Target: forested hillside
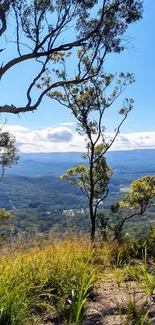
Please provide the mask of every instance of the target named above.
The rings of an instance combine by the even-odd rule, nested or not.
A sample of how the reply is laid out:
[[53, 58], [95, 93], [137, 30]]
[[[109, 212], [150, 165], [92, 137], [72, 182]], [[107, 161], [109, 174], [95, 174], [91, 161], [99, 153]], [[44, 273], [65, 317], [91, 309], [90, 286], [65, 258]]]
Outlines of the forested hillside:
[[[83, 214], [79, 214], [77, 210], [88, 207], [87, 199], [77, 187], [70, 184], [66, 181], [60, 180], [59, 176], [69, 167], [75, 166], [81, 159], [81, 153], [52, 153], [50, 154], [26, 154], [22, 155], [18, 165], [6, 172], [0, 186], [1, 199], [0, 202], [0, 207], [11, 211], [13, 217], [12, 220], [15, 228], [15, 232], [20, 231], [33, 231], [36, 225], [40, 231], [49, 231], [52, 227], [57, 225], [59, 229], [63, 231], [70, 227], [78, 229], [89, 229], [89, 218], [83, 216]], [[108, 208], [124, 197], [125, 193], [129, 191], [129, 187], [132, 181], [148, 174], [154, 174], [154, 160], [150, 158], [155, 156], [155, 150], [139, 150], [137, 151], [110, 152], [108, 155], [108, 160], [114, 168], [114, 173], [109, 185], [109, 194], [104, 203], [100, 208]], [[146, 213], [148, 217], [155, 218], [155, 210], [151, 207], [151, 211]], [[145, 229], [143, 223], [140, 227], [140, 232]], [[28, 175], [29, 173], [32, 177], [24, 176], [19, 176], [20, 174]], [[138, 229], [134, 222], [133, 229]], [[38, 175], [46, 173], [46, 176], [36, 176]], [[74, 213], [66, 212], [73, 209]], [[9, 173], [17, 173], [17, 175], [12, 175]], [[147, 157], [147, 159], [142, 159], [142, 157]], [[50, 176], [53, 175], [58, 177]]]

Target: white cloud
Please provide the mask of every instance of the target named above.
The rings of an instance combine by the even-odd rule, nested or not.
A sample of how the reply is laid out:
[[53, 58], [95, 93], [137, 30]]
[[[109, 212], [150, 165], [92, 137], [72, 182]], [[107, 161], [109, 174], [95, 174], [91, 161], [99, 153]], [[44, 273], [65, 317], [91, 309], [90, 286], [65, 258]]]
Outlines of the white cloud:
[[29, 131], [29, 129], [19, 125], [14, 125], [0, 124], [0, 129], [2, 128], [3, 131], [8, 131], [13, 133], [16, 132], [24, 132]]
[[[74, 151], [79, 152], [85, 151], [85, 141], [84, 137], [79, 135], [77, 132], [73, 132], [70, 128], [63, 126], [55, 127], [51, 127], [34, 130], [29, 129], [19, 126], [7, 126], [9, 125], [3, 127], [15, 135], [17, 141], [17, 145], [21, 152], [70, 152]], [[127, 133], [129, 134], [122, 133], [118, 136], [110, 150], [121, 150], [144, 149], [148, 149], [150, 148], [155, 149], [155, 132], [141, 132], [137, 133]], [[108, 142], [115, 134], [110, 133], [105, 134]]]
[[[155, 132], [138, 132], [136, 133], [131, 133], [125, 134], [121, 133], [117, 138], [112, 147], [111, 150], [124, 150], [143, 149], [155, 149]], [[113, 134], [108, 134], [109, 137], [113, 136], [111, 135]]]
[[64, 123], [60, 123], [60, 126], [69, 126], [76, 125], [76, 123], [74, 122], [66, 122]]
[[70, 129], [66, 127], [59, 127], [49, 130], [48, 134], [47, 135], [47, 141], [59, 143], [62, 142], [60, 143], [64, 142], [68, 142], [72, 141], [74, 135]]

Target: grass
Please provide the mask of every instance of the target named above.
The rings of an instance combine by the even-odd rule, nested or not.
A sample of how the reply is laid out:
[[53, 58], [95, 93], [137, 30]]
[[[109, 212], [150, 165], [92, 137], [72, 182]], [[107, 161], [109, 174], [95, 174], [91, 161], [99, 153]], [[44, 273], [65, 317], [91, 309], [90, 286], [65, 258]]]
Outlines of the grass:
[[[70, 306], [69, 302], [71, 298], [72, 292], [74, 292], [75, 298], [79, 305], [84, 302], [87, 298], [88, 290], [94, 279], [95, 269], [91, 245], [87, 241], [81, 240], [66, 241], [68, 240], [56, 242], [42, 247], [31, 248], [24, 252], [12, 252], [11, 255], [6, 252], [1, 258], [0, 269], [0, 325], [14, 325], [29, 324], [31, 317], [41, 319], [46, 315], [53, 312], [60, 316], [67, 317]], [[77, 306], [78, 311], [80, 306]]]
[[94, 284], [95, 279], [95, 275], [94, 274], [90, 277], [88, 277], [87, 272], [87, 266], [84, 271], [83, 274], [81, 281], [81, 284], [78, 293], [76, 298], [76, 296], [74, 290], [72, 290], [72, 297], [70, 301], [69, 316], [68, 320], [67, 325], [69, 325], [73, 324], [78, 325], [81, 321], [83, 317], [84, 313], [84, 308], [86, 303], [88, 299]]
[[[115, 243], [106, 243], [98, 244], [93, 250], [89, 240], [81, 236], [77, 237], [68, 234], [61, 239], [57, 237], [55, 240], [49, 240], [36, 236], [36, 241], [29, 243], [19, 237], [17, 242], [1, 249], [0, 260], [0, 325], [39, 325], [44, 323], [44, 319], [48, 320], [55, 316], [60, 321], [67, 325], [80, 325], [85, 315], [85, 307], [89, 302], [90, 296], [95, 286], [102, 286], [102, 282], [108, 283], [113, 286], [110, 292], [111, 298], [115, 300], [113, 294], [116, 289], [116, 299], [120, 290], [120, 295], [125, 294], [125, 305], [116, 304], [116, 314], [120, 315], [120, 319], [124, 319], [121, 313], [125, 309], [125, 321], [121, 323], [124, 325], [143, 325], [154, 324], [149, 316], [150, 312], [150, 301], [154, 294], [155, 286], [155, 273], [148, 268], [149, 262], [147, 248], [143, 249], [140, 260], [136, 260], [130, 257], [130, 251], [126, 245], [119, 246]], [[133, 283], [139, 288], [145, 298], [141, 302], [135, 292], [135, 286], [132, 290]]]

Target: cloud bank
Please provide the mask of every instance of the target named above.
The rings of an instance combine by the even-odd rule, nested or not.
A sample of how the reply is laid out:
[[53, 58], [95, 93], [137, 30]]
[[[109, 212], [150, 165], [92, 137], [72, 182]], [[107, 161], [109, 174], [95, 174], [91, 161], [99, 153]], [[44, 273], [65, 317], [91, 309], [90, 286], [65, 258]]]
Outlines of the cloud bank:
[[[81, 152], [85, 151], [85, 139], [77, 133], [72, 131], [69, 127], [63, 125], [56, 127], [51, 127], [39, 129], [30, 129], [17, 125], [18, 126], [12, 125], [4, 125], [3, 130], [9, 131], [15, 135], [17, 143], [17, 147], [23, 152], [29, 153], [30, 152]], [[122, 133], [118, 136], [110, 150], [121, 150], [144, 149], [155, 149], [155, 132], [140, 132], [136, 133], [127, 133], [129, 134]], [[115, 135], [112, 133], [106, 133], [106, 137], [108, 141]], [[66, 125], [70, 125], [69, 123]]]

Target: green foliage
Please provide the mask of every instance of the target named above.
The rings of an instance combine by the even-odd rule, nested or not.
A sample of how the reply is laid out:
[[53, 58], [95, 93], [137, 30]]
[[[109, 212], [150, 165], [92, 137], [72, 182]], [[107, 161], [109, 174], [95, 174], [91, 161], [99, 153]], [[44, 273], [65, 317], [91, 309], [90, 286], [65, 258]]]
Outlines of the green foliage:
[[155, 176], [145, 176], [137, 180], [133, 181], [130, 187], [130, 193], [126, 194], [122, 202], [117, 202], [116, 204], [111, 206], [111, 212], [116, 215], [117, 220], [112, 228], [113, 228], [114, 238], [115, 239], [120, 243], [122, 242], [122, 232], [124, 224], [129, 220], [130, 220], [134, 217], [140, 215], [141, 217], [149, 206], [153, 205], [153, 204], [155, 196]]
[[7, 167], [11, 167], [12, 165], [17, 163], [19, 158], [18, 153], [18, 151], [15, 145], [16, 140], [14, 136], [8, 132], [3, 132], [1, 128], [0, 131], [0, 165], [2, 172], [1, 177], [3, 176], [4, 172]]
[[86, 265], [86, 267], [83, 274], [80, 287], [77, 295], [76, 296], [74, 290], [72, 290], [72, 296], [70, 301], [69, 316], [68, 320], [67, 325], [75, 324], [76, 325], [80, 324], [81, 320], [83, 319], [84, 313], [84, 308], [87, 301], [89, 297], [92, 292], [92, 290], [94, 283], [95, 279], [95, 275], [89, 276], [88, 278], [87, 272], [87, 268], [90, 267]]
[[150, 297], [152, 297], [155, 287], [155, 281], [154, 274], [149, 272], [147, 268], [147, 265], [140, 265], [138, 264], [137, 266], [131, 267], [128, 268], [128, 272], [132, 279], [133, 279], [137, 282], [138, 286], [142, 289], [144, 293]]
[[[21, 310], [20, 301], [18, 305], [17, 302], [14, 301], [16, 297], [14, 294], [10, 294], [7, 300], [5, 305], [0, 309], [0, 325], [21, 325], [23, 324], [23, 320], [21, 319], [25, 318], [25, 312], [26, 308], [23, 308], [21, 312]], [[20, 296], [20, 292], [18, 292], [18, 300]], [[22, 291], [22, 288], [21, 289]]]
[[[96, 159], [96, 163], [93, 164], [93, 179], [94, 183], [93, 194], [93, 200], [100, 199], [101, 196], [106, 192], [108, 184], [112, 174], [112, 169], [107, 165], [106, 158], [102, 156], [99, 160], [98, 157], [102, 154], [103, 146], [99, 145], [94, 148], [95, 153], [94, 154], [94, 162]], [[68, 169], [67, 172], [60, 177], [62, 179], [68, 179], [71, 184], [75, 184], [86, 194], [88, 198], [90, 198], [91, 188], [90, 171], [90, 167], [91, 166], [87, 167], [84, 165], [79, 165], [75, 167]], [[88, 154], [85, 154], [84, 158], [87, 160], [89, 158]]]
[[128, 272], [127, 263], [121, 260], [121, 265], [119, 260], [119, 265], [117, 265], [117, 260], [116, 263], [113, 263], [112, 261], [112, 276], [114, 279], [119, 288], [120, 288], [121, 284], [125, 282], [127, 280], [128, 276]]
[[10, 233], [10, 224], [9, 226], [8, 222], [12, 216], [10, 215], [12, 214], [4, 209], [0, 209], [0, 244], [2, 244], [6, 239], [8, 237]]
[[122, 206], [125, 206], [135, 208], [140, 208], [142, 212], [146, 210], [146, 208], [152, 204], [153, 203], [152, 200], [155, 196], [155, 176], [146, 176], [144, 177], [139, 179], [135, 181], [131, 184], [131, 190], [129, 194], [126, 194], [126, 195], [122, 203], [121, 202]]
[[154, 229], [151, 228], [149, 232], [145, 235], [135, 241], [131, 244], [129, 244], [124, 252], [125, 255], [131, 258], [136, 258], [141, 259], [145, 251], [147, 252], [147, 258], [154, 259], [155, 257], [155, 233]]
[[[90, 142], [91, 135], [95, 135], [97, 140], [96, 143], [97, 145], [98, 140], [102, 138], [102, 146], [104, 143], [104, 151], [108, 145], [105, 140], [104, 134], [105, 128], [102, 124], [102, 119], [105, 111], [109, 109], [113, 104], [121, 95], [125, 90], [127, 86], [135, 82], [134, 75], [131, 73], [109, 74], [101, 71], [98, 76], [85, 81], [84, 83], [75, 85], [71, 84], [64, 85], [64, 92], [56, 91], [52, 91], [48, 93], [48, 96], [55, 99], [63, 105], [69, 107], [78, 122], [78, 128], [79, 133], [87, 136]], [[119, 114], [122, 115], [122, 118], [127, 117], [128, 113], [132, 110], [134, 102], [132, 98], [125, 98], [124, 102], [124, 106], [119, 110]], [[84, 66], [81, 68], [85, 71], [91, 62], [88, 56], [86, 63], [81, 60]], [[116, 85], [113, 85], [115, 81]], [[92, 137], [92, 141], [94, 140]]]
[[129, 298], [127, 306], [127, 319], [125, 323], [125, 325], [143, 325], [148, 324], [153, 325], [153, 321], [155, 320], [148, 320], [149, 311], [147, 307], [147, 300], [139, 307], [137, 306], [137, 302], [135, 297], [134, 295], [131, 299], [130, 295]]

